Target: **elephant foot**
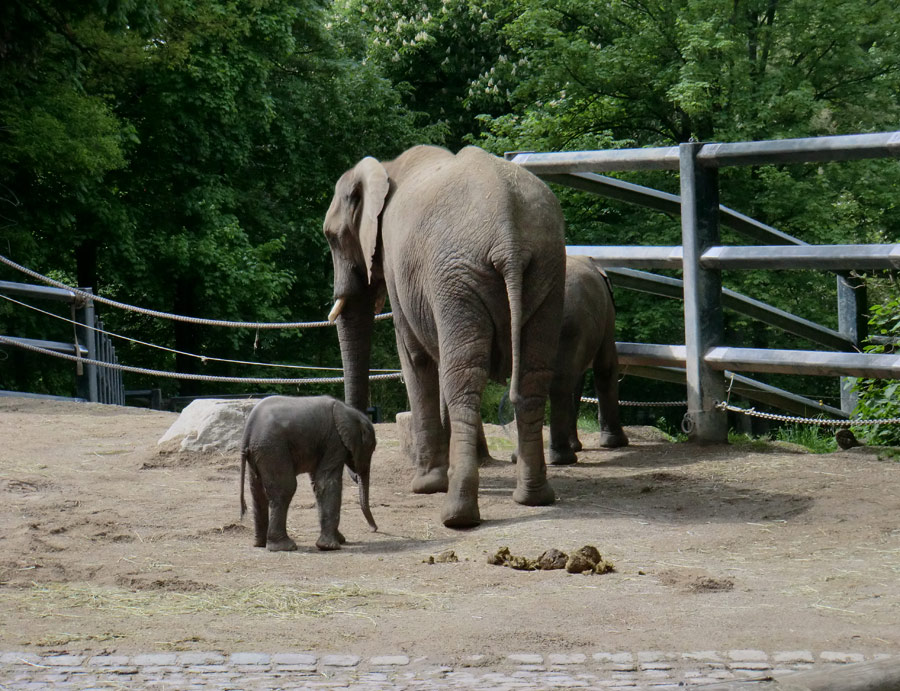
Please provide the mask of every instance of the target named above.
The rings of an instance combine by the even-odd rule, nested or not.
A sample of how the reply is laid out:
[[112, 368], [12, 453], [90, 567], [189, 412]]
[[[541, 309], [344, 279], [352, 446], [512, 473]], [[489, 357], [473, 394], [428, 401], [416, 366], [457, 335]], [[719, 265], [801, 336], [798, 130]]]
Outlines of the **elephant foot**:
[[268, 551], [293, 551], [297, 550], [297, 546], [294, 540], [288, 537], [276, 540], [268, 540], [265, 546]]
[[336, 537], [327, 537], [323, 535], [320, 535], [315, 544], [318, 549], [324, 551], [332, 551], [341, 549], [341, 544], [347, 542], [339, 532]]
[[600, 437], [600, 446], [604, 448], [616, 448], [628, 446], [629, 442], [628, 438], [624, 431], [615, 433], [611, 432], [601, 432]]
[[267, 540], [265, 536], [262, 537], [256, 537], [254, 540], [254, 547], [261, 548], [267, 548]]
[[449, 484], [448, 474], [446, 468], [437, 468], [425, 473], [417, 473], [412, 482], [412, 489], [413, 493], [422, 494], [430, 494], [443, 492], [447, 492]]
[[555, 449], [551, 448], [549, 451], [549, 461], [550, 465], [559, 466], [575, 464], [577, 461], [576, 452], [570, 447], [568, 446], [562, 449]]
[[572, 449], [575, 453], [582, 451], [583, 445], [577, 437], [570, 441], [570, 445]]
[[476, 501], [470, 501], [466, 502], [457, 500], [453, 500], [448, 496], [441, 513], [441, 519], [446, 528], [463, 529], [475, 527], [480, 525], [481, 521], [479, 509]]
[[544, 484], [535, 488], [524, 487], [521, 485], [517, 486], [513, 493], [513, 500], [517, 503], [528, 506], [541, 506], [550, 505], [555, 502], [555, 494], [551, 486], [548, 482], [544, 482]]

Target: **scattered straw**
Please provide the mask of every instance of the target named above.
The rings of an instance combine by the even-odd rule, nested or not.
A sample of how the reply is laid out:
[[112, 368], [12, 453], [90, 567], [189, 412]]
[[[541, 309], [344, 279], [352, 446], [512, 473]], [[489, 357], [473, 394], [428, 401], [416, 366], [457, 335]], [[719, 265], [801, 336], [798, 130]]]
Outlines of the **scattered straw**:
[[216, 589], [193, 592], [146, 590], [135, 591], [118, 588], [104, 588], [86, 584], [36, 584], [28, 591], [0, 592], [0, 602], [11, 599], [19, 609], [37, 617], [59, 617], [62, 610], [89, 608], [93, 610], [138, 617], [187, 615], [201, 613], [232, 614], [243, 616], [261, 616], [285, 619], [299, 617], [325, 617], [337, 614], [368, 616], [362, 608], [377, 597], [393, 596], [391, 606], [412, 609], [427, 606], [428, 597], [404, 592], [388, 592], [365, 589], [356, 584], [334, 585], [319, 591], [307, 591], [285, 586], [265, 585], [241, 589]]

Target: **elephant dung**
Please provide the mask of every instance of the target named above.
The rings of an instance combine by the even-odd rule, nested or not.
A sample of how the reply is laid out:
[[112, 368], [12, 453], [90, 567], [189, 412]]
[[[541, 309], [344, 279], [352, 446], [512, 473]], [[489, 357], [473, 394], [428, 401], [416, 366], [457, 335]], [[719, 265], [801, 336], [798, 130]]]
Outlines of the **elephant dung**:
[[610, 562], [603, 559], [597, 548], [591, 545], [587, 545], [578, 550], [569, 557], [564, 567], [568, 573], [594, 573], [601, 574], [611, 572], [615, 570], [614, 565]]
[[524, 557], [512, 555], [508, 547], [502, 547], [495, 554], [488, 556], [488, 563], [493, 565], [506, 566], [518, 570], [536, 570], [537, 566], [535, 560], [530, 560]]
[[229, 453], [239, 452], [246, 418], [259, 399], [228, 400], [224, 399], [198, 399], [188, 405], [157, 443], [161, 452], [180, 451], [209, 453], [218, 452]]
[[552, 548], [543, 553], [537, 560], [537, 567], [541, 570], [547, 570], [564, 569], [568, 560], [568, 556], [562, 551]]
[[444, 563], [456, 563], [460, 560], [453, 550], [446, 550], [436, 555], [431, 555], [422, 562], [429, 564]]
[[553, 548], [547, 550], [536, 559], [529, 559], [525, 557], [513, 555], [508, 547], [502, 547], [496, 553], [489, 555], [487, 560], [489, 564], [509, 567], [518, 570], [544, 570], [565, 569], [570, 573], [596, 573], [600, 574], [614, 571], [614, 565], [610, 562], [603, 560], [598, 550], [592, 546], [585, 546], [570, 556], [560, 550]]

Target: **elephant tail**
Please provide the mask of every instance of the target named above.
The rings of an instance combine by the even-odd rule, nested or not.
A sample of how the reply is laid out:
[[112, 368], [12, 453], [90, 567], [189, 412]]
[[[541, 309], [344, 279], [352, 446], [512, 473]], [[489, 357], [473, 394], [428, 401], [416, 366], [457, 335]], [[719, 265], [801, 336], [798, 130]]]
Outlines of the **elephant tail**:
[[523, 273], [522, 267], [518, 266], [514, 268], [508, 267], [503, 273], [506, 286], [510, 312], [511, 360], [511, 374], [509, 394], [509, 400], [514, 405], [519, 401], [519, 394], [521, 353], [522, 312], [522, 295]]
[[245, 443], [243, 446], [242, 444], [241, 459], [240, 490], [240, 514], [242, 519], [247, 510], [244, 493], [245, 479], [245, 472], [249, 450]]

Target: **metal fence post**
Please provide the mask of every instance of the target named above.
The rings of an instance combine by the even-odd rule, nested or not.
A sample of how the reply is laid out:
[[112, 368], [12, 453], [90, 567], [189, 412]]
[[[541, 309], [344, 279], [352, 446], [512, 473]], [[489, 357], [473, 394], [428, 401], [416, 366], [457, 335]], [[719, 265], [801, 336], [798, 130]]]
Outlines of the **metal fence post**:
[[[93, 302], [90, 298], [82, 298], [77, 305], [75, 320], [79, 322], [78, 333], [79, 341], [87, 350], [87, 358], [94, 360], [97, 354], [96, 339], [96, 333], [93, 329], [95, 322], [95, 312]], [[99, 402], [98, 387], [98, 375], [96, 365], [84, 363], [83, 368], [84, 373], [78, 386], [80, 396], [90, 402]], [[91, 288], [80, 288], [87, 293], [93, 292]]]
[[713, 370], [704, 362], [704, 354], [712, 347], [721, 345], [723, 336], [723, 319], [721, 301], [721, 271], [701, 268], [700, 261], [701, 254], [710, 247], [720, 244], [718, 219], [719, 211], [717, 169], [698, 166], [697, 156], [703, 145], [699, 143], [682, 143], [679, 148], [683, 261], [687, 397], [688, 409], [685, 427], [692, 441], [712, 443], [727, 443], [727, 415], [714, 406], [725, 397], [724, 375], [719, 371]]
[[[838, 327], [841, 334], [845, 336], [858, 347], [867, 337], [868, 326], [867, 319], [868, 306], [867, 301], [867, 292], [865, 282], [860, 278], [851, 274], [845, 274], [837, 276]], [[858, 402], [858, 394], [852, 389], [856, 381], [855, 377], [840, 377], [841, 410], [849, 415], [853, 412]]]

